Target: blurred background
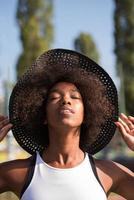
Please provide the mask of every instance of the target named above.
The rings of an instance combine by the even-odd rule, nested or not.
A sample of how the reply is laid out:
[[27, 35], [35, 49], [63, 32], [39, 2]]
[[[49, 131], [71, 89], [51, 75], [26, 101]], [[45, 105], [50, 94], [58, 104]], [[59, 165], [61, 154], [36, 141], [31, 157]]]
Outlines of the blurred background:
[[[11, 92], [17, 80], [40, 54], [49, 49], [54, 48], [63, 48], [76, 50], [88, 56], [100, 64], [109, 74], [112, 78], [118, 90], [119, 98], [120, 112], [124, 112], [129, 115], [134, 115], [134, 108], [133, 104], [134, 100], [134, 0], [78, 0], [37, 0], [1, 0], [0, 3], [0, 113], [8, 116], [8, 104]], [[95, 156], [98, 157], [115, 160], [134, 170], [134, 153], [127, 148], [117, 132], [110, 144], [98, 154]], [[19, 147], [10, 132], [8, 135], [0, 145], [0, 162], [13, 159], [25, 157], [29, 156], [26, 152]], [[5, 200], [9, 199], [16, 200], [17, 198], [11, 193], [7, 193], [0, 195], [0, 200]], [[114, 194], [113, 193], [109, 199], [124, 199]]]

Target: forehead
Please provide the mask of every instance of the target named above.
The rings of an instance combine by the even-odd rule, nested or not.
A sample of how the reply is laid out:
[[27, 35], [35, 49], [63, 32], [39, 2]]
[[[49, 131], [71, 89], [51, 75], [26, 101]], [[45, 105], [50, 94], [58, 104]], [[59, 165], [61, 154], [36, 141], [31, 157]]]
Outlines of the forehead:
[[57, 83], [51, 88], [50, 93], [54, 91], [64, 90], [65, 91], [66, 90], [75, 91], [79, 92], [78, 88], [72, 83], [66, 82], [60, 82], [58, 83]]

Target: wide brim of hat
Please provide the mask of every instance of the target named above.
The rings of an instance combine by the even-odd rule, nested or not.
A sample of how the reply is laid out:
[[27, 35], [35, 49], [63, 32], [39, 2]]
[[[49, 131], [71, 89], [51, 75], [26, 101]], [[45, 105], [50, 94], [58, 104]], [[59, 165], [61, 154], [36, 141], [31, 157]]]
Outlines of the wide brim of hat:
[[[20, 119], [19, 114], [22, 110], [18, 110], [18, 99], [23, 97], [23, 90], [28, 87], [28, 95], [32, 91], [34, 86], [31, 80], [37, 75], [40, 70], [44, 70], [49, 67], [52, 74], [52, 66], [57, 66], [62, 64], [63, 70], [67, 71], [71, 69], [73, 74], [73, 68], [77, 66], [79, 70], [79, 68], [92, 73], [98, 78], [105, 87], [107, 91], [107, 97], [111, 103], [114, 108], [112, 114], [109, 118], [106, 118], [104, 123], [100, 130], [100, 131], [95, 140], [89, 147], [88, 153], [93, 154], [97, 153], [102, 149], [109, 143], [113, 136], [115, 132], [116, 128], [114, 121], [116, 121], [118, 117], [118, 99], [117, 90], [115, 85], [113, 81], [106, 71], [91, 59], [77, 52], [71, 50], [61, 49], [54, 49], [46, 52], [39, 56], [33, 64], [27, 71], [18, 81], [15, 86], [10, 97], [9, 106], [9, 116], [10, 120], [13, 125], [12, 131], [15, 138], [21, 147], [29, 153], [33, 154], [37, 151], [41, 151], [45, 148], [43, 145], [35, 134], [36, 134], [32, 128], [26, 127], [22, 122], [23, 119]], [[27, 109], [25, 112], [29, 112]], [[81, 73], [83, 72], [81, 69]], [[30, 85], [30, 87], [27, 86]], [[23, 110], [23, 104], [22, 107]], [[46, 76], [47, 78], [47, 73]]]

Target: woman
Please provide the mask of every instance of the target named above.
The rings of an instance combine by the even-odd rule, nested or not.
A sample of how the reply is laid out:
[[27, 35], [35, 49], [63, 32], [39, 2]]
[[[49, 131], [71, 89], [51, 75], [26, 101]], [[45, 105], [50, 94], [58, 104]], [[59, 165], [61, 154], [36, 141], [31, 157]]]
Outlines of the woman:
[[117, 121], [118, 110], [117, 93], [113, 82], [109, 76], [103, 69], [90, 59], [74, 51], [60, 49], [56, 49], [47, 52], [40, 56], [24, 76], [17, 83], [12, 93], [9, 106], [10, 120], [2, 116], [0, 118], [1, 122], [0, 124], [1, 130], [0, 139], [3, 139], [11, 128], [16, 139], [21, 146], [28, 152], [33, 155], [26, 159], [16, 160], [2, 163], [0, 167], [0, 192], [12, 191], [23, 200], [45, 200], [57, 199], [72, 200], [76, 199], [79, 200], [105, 200], [111, 191], [121, 195], [129, 200], [133, 200], [134, 174], [130, 170], [120, 164], [109, 161], [93, 159], [92, 155], [101, 150], [111, 139], [115, 131], [115, 127], [118, 126], [123, 138], [130, 149], [134, 150], [134, 118], [121, 114], [120, 119]]

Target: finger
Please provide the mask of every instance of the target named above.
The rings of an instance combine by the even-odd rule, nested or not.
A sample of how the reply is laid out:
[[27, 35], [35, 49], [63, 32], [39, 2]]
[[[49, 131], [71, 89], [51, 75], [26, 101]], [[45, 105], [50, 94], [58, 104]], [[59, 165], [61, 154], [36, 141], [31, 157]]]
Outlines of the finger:
[[121, 125], [123, 124], [119, 122], [115, 122], [115, 123], [119, 129], [121, 134], [122, 134], [123, 137], [128, 137], [128, 135], [134, 136], [134, 130], [132, 130], [128, 132], [126, 130], [124, 126], [125, 125]]
[[0, 115], [0, 121], [8, 118], [7, 116]]
[[130, 116], [127, 117], [134, 123], [134, 117]]
[[11, 123], [7, 125], [0, 130], [0, 141], [2, 141], [7, 134], [11, 129], [13, 125]]
[[2, 128], [9, 123], [9, 119], [7, 118], [3, 120], [0, 122], [0, 130]]
[[122, 112], [120, 116], [123, 121], [124, 119], [124, 121], [128, 126], [130, 130], [134, 129], [134, 123], [133, 125], [132, 121], [124, 114]]
[[115, 123], [119, 129], [120, 133], [121, 134], [123, 138], [127, 137], [127, 133], [125, 127], [121, 124], [123, 123], [117, 122], [115, 122]]
[[126, 123], [125, 123], [120, 117], [118, 122], [120, 122], [120, 123], [124, 128], [126, 132], [130, 132], [130, 129]]
[[132, 130], [132, 132], [131, 130], [129, 134], [133, 136], [134, 136], [134, 130]]
[[119, 129], [121, 131], [119, 131], [122, 136], [122, 137], [130, 149], [134, 150], [134, 137], [128, 134], [125, 130], [124, 126], [119, 122], [115, 122], [115, 123]]

